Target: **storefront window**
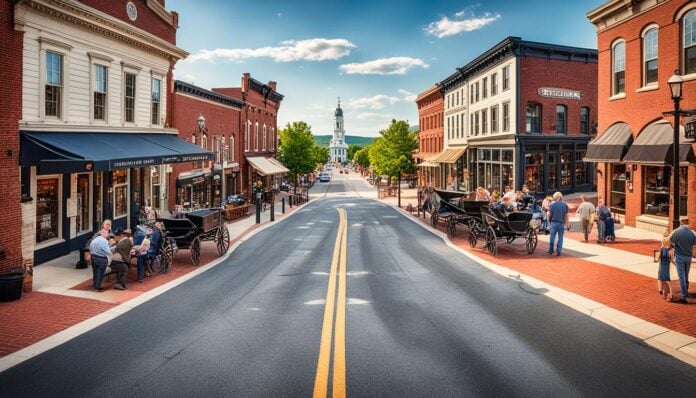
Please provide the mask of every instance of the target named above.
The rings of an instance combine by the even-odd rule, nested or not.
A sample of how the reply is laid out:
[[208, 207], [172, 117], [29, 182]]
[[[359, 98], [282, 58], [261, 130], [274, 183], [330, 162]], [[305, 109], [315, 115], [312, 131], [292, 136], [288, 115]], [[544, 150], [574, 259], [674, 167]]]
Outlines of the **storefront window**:
[[548, 191], [554, 191], [558, 189], [557, 172], [557, 153], [553, 152], [548, 152], [548, 170], [549, 174], [548, 179]]
[[486, 188], [490, 188], [502, 190], [507, 185], [513, 186], [513, 151], [508, 149], [478, 149], [477, 164], [471, 164], [472, 170], [478, 170], [478, 175], [477, 184]]
[[531, 153], [529, 154], [525, 154], [525, 179], [524, 183], [528, 186], [529, 190], [533, 192], [544, 192], [544, 187], [543, 183], [544, 179], [544, 153]]
[[60, 185], [60, 178], [54, 177], [52, 178], [43, 178], [37, 180], [37, 185], [36, 224], [36, 242], [38, 243], [54, 239], [59, 237], [60, 193], [59, 189]]
[[104, 218], [103, 215], [104, 208], [103, 205], [103, 197], [102, 193], [103, 185], [103, 173], [95, 173], [95, 208], [96, 212], [95, 216], [97, 222], [95, 222], [94, 228], [98, 228], [97, 223], [101, 224]]
[[626, 201], [625, 203], [626, 191], [626, 166], [621, 164], [616, 164], [611, 166], [612, 168], [612, 179], [609, 206], [614, 212], [625, 213], [625, 209]]
[[78, 174], [77, 179], [77, 205], [76, 228], [78, 233], [89, 230], [91, 229], [90, 214], [90, 178], [89, 174]]
[[569, 189], [572, 184], [572, 177], [571, 173], [572, 167], [572, 156], [573, 152], [567, 152], [563, 151], [565, 152], [560, 152], [560, 166], [561, 176], [560, 185], [561, 189]]
[[151, 199], [150, 206], [155, 209], [160, 210], [161, 196], [160, 173], [160, 166], [151, 167]]
[[[645, 167], [645, 184], [646, 188], [645, 195], [645, 207], [644, 212], [647, 214], [669, 217], [669, 204], [672, 180], [670, 167]], [[687, 168], [680, 166], [680, 216], [686, 216], [686, 186]]]
[[581, 185], [588, 184], [587, 177], [587, 170], [588, 166], [582, 159], [585, 157], [586, 151], [576, 151], [575, 166], [575, 173], [574, 171], [575, 179], [575, 185]]
[[117, 170], [112, 172], [113, 200], [113, 217], [114, 219], [126, 216], [128, 207], [128, 172], [127, 168], [122, 170]]

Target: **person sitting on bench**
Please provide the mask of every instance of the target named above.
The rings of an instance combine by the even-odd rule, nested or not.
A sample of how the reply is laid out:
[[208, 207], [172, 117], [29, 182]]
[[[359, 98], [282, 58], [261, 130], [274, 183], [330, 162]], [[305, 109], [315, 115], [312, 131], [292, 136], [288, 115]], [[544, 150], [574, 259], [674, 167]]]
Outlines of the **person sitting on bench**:
[[114, 289], [121, 290], [126, 290], [126, 278], [133, 250], [133, 243], [130, 229], [126, 229], [121, 234], [119, 242], [112, 248], [113, 254], [112, 260], [110, 265], [111, 269], [118, 272], [118, 278], [117, 282], [113, 287]]

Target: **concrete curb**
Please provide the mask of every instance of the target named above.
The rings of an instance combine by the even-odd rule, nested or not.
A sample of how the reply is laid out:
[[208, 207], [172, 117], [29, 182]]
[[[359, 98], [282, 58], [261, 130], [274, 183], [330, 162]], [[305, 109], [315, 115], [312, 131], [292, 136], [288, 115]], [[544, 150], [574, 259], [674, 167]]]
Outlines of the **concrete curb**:
[[638, 339], [650, 346], [690, 365], [696, 367], [696, 338], [676, 332], [655, 324], [617, 310], [602, 304], [549, 284], [509, 268], [495, 264], [457, 246], [450, 240], [444, 232], [432, 228], [423, 223], [408, 212], [394, 205], [386, 203], [402, 213], [411, 221], [442, 239], [446, 245], [503, 277], [526, 283], [537, 289], [542, 288], [548, 290], [543, 295], [575, 310], [602, 322]]
[[301, 205], [290, 213], [272, 222], [268, 221], [245, 235], [249, 228], [245, 229], [239, 236], [245, 236], [235, 242], [224, 255], [178, 278], [157, 287], [101, 313], [46, 338], [20, 350], [0, 358], [0, 372], [8, 369], [44, 352], [54, 348], [99, 326], [118, 317], [175, 287], [217, 266], [232, 255], [237, 248], [248, 239], [258, 233], [291, 217], [300, 209], [312, 202], [310, 201]]

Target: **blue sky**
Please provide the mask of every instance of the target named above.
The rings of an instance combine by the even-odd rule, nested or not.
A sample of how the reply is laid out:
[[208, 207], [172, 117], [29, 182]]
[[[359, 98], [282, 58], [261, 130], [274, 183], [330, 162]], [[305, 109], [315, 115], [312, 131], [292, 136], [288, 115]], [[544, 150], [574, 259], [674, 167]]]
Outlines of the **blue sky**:
[[413, 1], [313, 1], [309, 0], [277, 1], [215, 1], [167, 0], [167, 9], [179, 12], [178, 46], [191, 54], [188, 59], [177, 64], [174, 77], [205, 88], [239, 86], [244, 71], [263, 82], [276, 81], [278, 91], [285, 96], [278, 115], [278, 124], [282, 129], [288, 122], [303, 120], [310, 124], [314, 134], [332, 134], [333, 111], [339, 96], [344, 110], [346, 134], [375, 137], [393, 119], [408, 120], [411, 125], [417, 124], [418, 116], [414, 97], [508, 36], [518, 36], [526, 40], [596, 49], [596, 30], [584, 15], [607, 0], [571, 0]]

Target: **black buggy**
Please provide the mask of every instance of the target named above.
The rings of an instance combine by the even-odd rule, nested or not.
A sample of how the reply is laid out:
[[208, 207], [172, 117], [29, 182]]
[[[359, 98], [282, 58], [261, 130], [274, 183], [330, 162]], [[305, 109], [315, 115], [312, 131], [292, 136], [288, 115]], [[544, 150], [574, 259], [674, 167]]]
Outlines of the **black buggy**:
[[192, 265], [198, 265], [200, 261], [201, 242], [208, 241], [213, 241], [216, 243], [218, 252], [220, 256], [227, 252], [230, 242], [229, 232], [225, 224], [225, 213], [223, 209], [217, 208], [210, 208], [193, 211], [184, 214], [184, 218], [162, 218], [157, 220], [162, 222], [166, 231], [164, 247], [170, 247], [166, 249], [172, 257], [180, 249], [189, 249]]
[[515, 239], [522, 238], [525, 240], [525, 248], [528, 254], [532, 254], [535, 250], [537, 245], [537, 225], [532, 219], [533, 213], [529, 212], [512, 212], [506, 214], [493, 208], [486, 206], [481, 208], [482, 217], [483, 221], [482, 228], [477, 229], [470, 233], [470, 244], [471, 242], [471, 236], [475, 235], [473, 247], [480, 236], [485, 242], [485, 249], [494, 257], [497, 253], [497, 240], [504, 240], [508, 243], [512, 243]]
[[469, 241], [474, 247], [477, 240], [472, 241], [472, 231], [474, 231], [473, 237], [475, 238], [475, 231], [482, 229], [483, 222], [481, 212], [481, 208], [488, 205], [488, 201], [479, 201], [466, 199], [467, 194], [463, 192], [447, 191], [435, 189], [435, 192], [440, 198], [438, 205], [431, 215], [431, 222], [434, 228], [437, 226], [438, 222], [443, 221], [447, 226], [447, 233], [450, 238], [456, 236], [456, 224], [462, 224], [467, 226], [469, 231]]

